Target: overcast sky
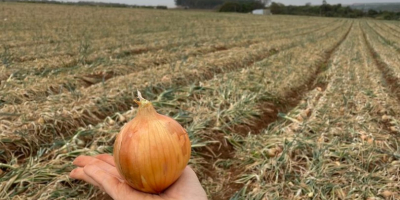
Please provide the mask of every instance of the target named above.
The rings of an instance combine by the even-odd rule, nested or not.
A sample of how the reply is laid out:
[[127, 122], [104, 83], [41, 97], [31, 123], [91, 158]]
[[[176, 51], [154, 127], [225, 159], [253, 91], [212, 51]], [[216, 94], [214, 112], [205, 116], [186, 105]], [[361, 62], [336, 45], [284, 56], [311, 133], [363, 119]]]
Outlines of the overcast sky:
[[[174, 0], [88, 0], [91, 1], [99, 1], [103, 2], [122, 3], [129, 4], [144, 5], [165, 5], [169, 7], [175, 7]], [[400, 2], [400, 0], [328, 0], [326, 1], [330, 4], [339, 4], [337, 3], [346, 4], [360, 3], [371, 2]], [[292, 4], [293, 5], [303, 5], [307, 3], [308, 2], [312, 3], [314, 5], [321, 4], [323, 0], [271, 0], [274, 2], [278, 2], [282, 3], [286, 5]], [[79, 1], [77, 0], [66, 0], [69, 1]]]

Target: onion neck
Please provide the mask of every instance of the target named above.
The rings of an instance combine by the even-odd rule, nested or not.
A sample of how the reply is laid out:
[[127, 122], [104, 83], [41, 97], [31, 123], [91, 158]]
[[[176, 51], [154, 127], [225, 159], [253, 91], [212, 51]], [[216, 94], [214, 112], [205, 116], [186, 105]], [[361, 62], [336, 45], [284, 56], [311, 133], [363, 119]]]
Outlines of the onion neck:
[[139, 117], [143, 117], [148, 119], [151, 118], [156, 117], [157, 112], [156, 111], [153, 106], [151, 102], [143, 98], [140, 92], [138, 90], [138, 95], [139, 101], [134, 100], [139, 106], [138, 112], [137, 116]]
[[146, 100], [146, 102], [144, 102], [140, 101], [138, 112], [138, 116], [151, 115], [155, 115], [157, 113], [153, 106], [152, 106], [151, 102], [150, 102]]

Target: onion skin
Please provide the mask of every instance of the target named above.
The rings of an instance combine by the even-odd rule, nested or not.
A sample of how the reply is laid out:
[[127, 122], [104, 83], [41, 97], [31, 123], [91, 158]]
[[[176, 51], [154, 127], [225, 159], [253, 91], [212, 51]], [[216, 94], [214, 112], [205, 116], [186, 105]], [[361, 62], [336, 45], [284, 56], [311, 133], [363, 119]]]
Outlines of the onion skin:
[[121, 176], [125, 179], [126, 183], [135, 189], [144, 192], [158, 194], [166, 189], [178, 179], [187, 165], [191, 154], [191, 144], [187, 133], [181, 125], [173, 119], [164, 115], [158, 114], [150, 102], [141, 98], [138, 111], [137, 116], [125, 125], [117, 136], [114, 146], [114, 157], [117, 168]]

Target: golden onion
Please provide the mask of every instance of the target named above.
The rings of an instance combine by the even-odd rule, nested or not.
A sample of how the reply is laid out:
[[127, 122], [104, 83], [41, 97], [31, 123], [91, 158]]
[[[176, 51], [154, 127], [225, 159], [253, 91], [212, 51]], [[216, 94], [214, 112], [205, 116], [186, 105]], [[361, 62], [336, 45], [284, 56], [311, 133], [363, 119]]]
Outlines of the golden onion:
[[189, 160], [191, 153], [191, 146], [187, 132], [178, 122], [171, 118], [157, 113], [151, 102], [146, 100], [141, 97], [140, 92], [138, 93], [140, 101], [135, 101], [139, 104], [138, 112], [135, 118], [130, 121], [125, 125], [117, 136], [114, 146], [114, 157], [117, 168], [120, 174], [125, 180], [127, 184], [136, 189], [144, 192], [158, 194], [167, 188], [179, 178], [186, 166]]

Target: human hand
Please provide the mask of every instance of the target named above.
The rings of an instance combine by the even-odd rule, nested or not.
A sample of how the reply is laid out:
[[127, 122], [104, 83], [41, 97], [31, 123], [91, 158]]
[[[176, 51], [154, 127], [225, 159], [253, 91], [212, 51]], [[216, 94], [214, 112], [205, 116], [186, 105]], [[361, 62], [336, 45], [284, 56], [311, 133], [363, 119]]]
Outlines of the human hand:
[[162, 193], [158, 195], [144, 193], [134, 189], [124, 182], [123, 178], [119, 174], [115, 166], [114, 160], [112, 156], [107, 154], [102, 154], [94, 157], [88, 156], [78, 156], [72, 163], [78, 167], [70, 172], [70, 177], [74, 179], [79, 179], [98, 187], [103, 191], [109, 194], [115, 200], [158, 200], [206, 200], [207, 198], [206, 194], [199, 181], [194, 171], [188, 166], [184, 170], [180, 178]]

